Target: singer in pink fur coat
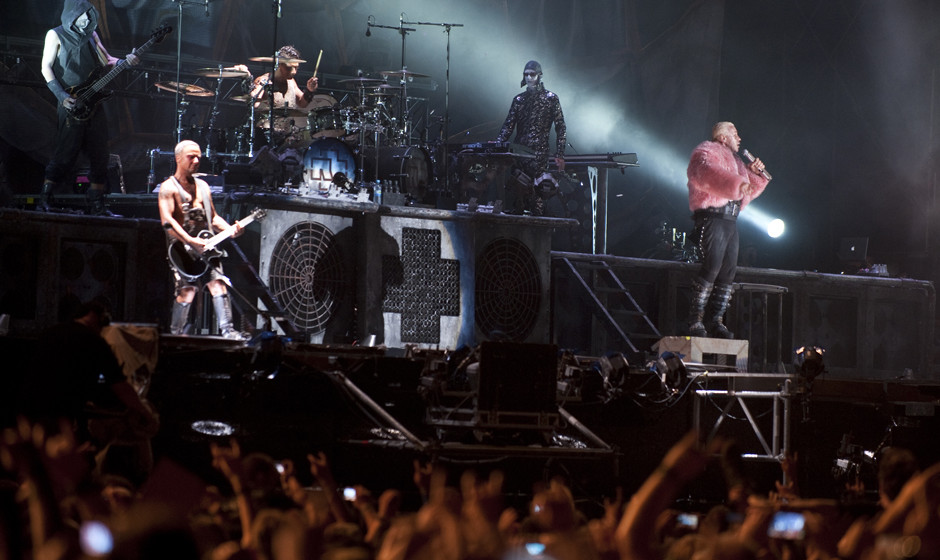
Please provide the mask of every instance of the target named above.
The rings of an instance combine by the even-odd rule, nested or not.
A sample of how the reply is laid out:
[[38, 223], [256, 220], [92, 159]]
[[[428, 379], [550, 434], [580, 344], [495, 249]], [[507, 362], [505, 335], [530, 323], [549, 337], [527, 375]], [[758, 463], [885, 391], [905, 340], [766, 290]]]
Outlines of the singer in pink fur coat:
[[730, 302], [738, 255], [739, 241], [736, 224], [738, 213], [763, 192], [770, 180], [763, 163], [759, 158], [747, 164], [738, 156], [741, 140], [734, 123], [718, 122], [712, 129], [712, 140], [703, 142], [694, 149], [687, 171], [690, 209], [693, 213], [694, 227], [693, 238], [697, 243], [703, 259], [698, 273], [693, 279], [689, 335], [701, 337], [734, 338], [722, 321]]

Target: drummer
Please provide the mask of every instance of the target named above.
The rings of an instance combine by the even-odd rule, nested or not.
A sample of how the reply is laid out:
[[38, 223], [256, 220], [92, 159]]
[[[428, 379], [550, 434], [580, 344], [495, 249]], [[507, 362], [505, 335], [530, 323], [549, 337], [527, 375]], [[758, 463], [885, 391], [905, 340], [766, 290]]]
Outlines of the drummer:
[[[287, 45], [280, 48], [277, 53], [278, 63], [273, 79], [273, 108], [306, 108], [311, 102], [318, 87], [318, 79], [315, 75], [308, 79], [303, 89], [298, 85], [295, 78], [301, 60], [299, 51], [293, 46]], [[263, 111], [269, 107], [267, 84], [270, 80], [270, 73], [266, 73], [254, 79], [250, 96], [255, 99], [255, 107]], [[275, 130], [291, 134], [293, 129], [301, 129], [307, 126], [306, 118], [298, 117], [275, 119]], [[233, 68], [248, 73], [247, 65], [239, 65]]]

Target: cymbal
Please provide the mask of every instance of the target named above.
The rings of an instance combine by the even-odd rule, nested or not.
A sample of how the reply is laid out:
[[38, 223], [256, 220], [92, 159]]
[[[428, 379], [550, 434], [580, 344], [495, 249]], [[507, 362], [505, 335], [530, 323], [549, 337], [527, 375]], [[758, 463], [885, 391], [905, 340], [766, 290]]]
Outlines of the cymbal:
[[[309, 113], [301, 108], [285, 107], [274, 107], [273, 112], [275, 118], [286, 117], [306, 117]], [[269, 114], [269, 111], [264, 110], [263, 114], [266, 118]]]
[[369, 86], [370, 89], [383, 90], [402, 90], [401, 86], [389, 84], [382, 84], [377, 86]]
[[166, 91], [173, 92], [179, 91], [180, 94], [195, 97], [209, 97], [214, 96], [214, 93], [204, 88], [192, 84], [180, 83], [169, 81], [164, 82], [158, 82], [154, 84], [156, 88]]
[[430, 77], [429, 75], [410, 71], [408, 70], [391, 70], [389, 71], [383, 71], [379, 73], [385, 77], [405, 77], [409, 78], [416, 77]]
[[277, 57], [252, 57], [248, 60], [255, 62], [259, 62], [272, 63], [277, 59], [278, 63], [292, 64], [295, 63], [306, 63], [307, 60], [297, 58]]
[[340, 83], [353, 83], [368, 84], [372, 83], [376, 84], [384, 82], [382, 79], [369, 78], [363, 77], [354, 78], [339, 80]]
[[195, 74], [206, 77], [223, 78], [243, 78], [248, 76], [249, 74], [245, 72], [229, 68], [225, 68], [221, 69], [217, 68], [205, 68], [194, 71]]
[[252, 98], [249, 94], [240, 94], [242, 95], [237, 95], [229, 97], [229, 100], [239, 102], [246, 103], [250, 102]]

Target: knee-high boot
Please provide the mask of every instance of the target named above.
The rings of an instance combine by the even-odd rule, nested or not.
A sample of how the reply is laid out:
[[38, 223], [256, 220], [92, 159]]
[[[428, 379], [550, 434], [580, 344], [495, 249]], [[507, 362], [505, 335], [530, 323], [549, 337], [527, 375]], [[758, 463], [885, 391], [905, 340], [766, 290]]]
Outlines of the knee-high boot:
[[689, 328], [689, 335], [695, 337], [707, 337], [707, 332], [704, 323], [705, 308], [713, 289], [713, 284], [695, 276], [692, 281], [692, 290], [690, 307]]
[[733, 290], [733, 286], [729, 284], [716, 283], [708, 304], [707, 316], [705, 325], [710, 336], [714, 338], [733, 339], [734, 335], [723, 323], [724, 316], [730, 304]]
[[56, 184], [48, 181], [43, 184], [39, 198], [39, 202], [36, 206], [36, 209], [43, 212], [51, 212], [54, 197], [53, 192]]
[[170, 324], [170, 333], [176, 335], [187, 334], [191, 303], [184, 303], [174, 300]]
[[220, 335], [227, 338], [235, 338], [239, 339], [244, 338], [242, 334], [234, 328], [233, 321], [233, 316], [231, 306], [231, 302], [228, 294], [224, 294], [217, 296], [213, 296], [213, 304], [216, 315]]

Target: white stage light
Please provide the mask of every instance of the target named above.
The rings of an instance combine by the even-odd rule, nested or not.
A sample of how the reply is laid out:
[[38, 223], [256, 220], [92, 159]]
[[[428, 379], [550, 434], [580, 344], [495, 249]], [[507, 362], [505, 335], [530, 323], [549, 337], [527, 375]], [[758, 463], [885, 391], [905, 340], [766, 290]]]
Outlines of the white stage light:
[[771, 221], [768, 226], [767, 231], [768, 235], [772, 238], [778, 238], [784, 233], [785, 229], [785, 224], [783, 220], [776, 218]]

